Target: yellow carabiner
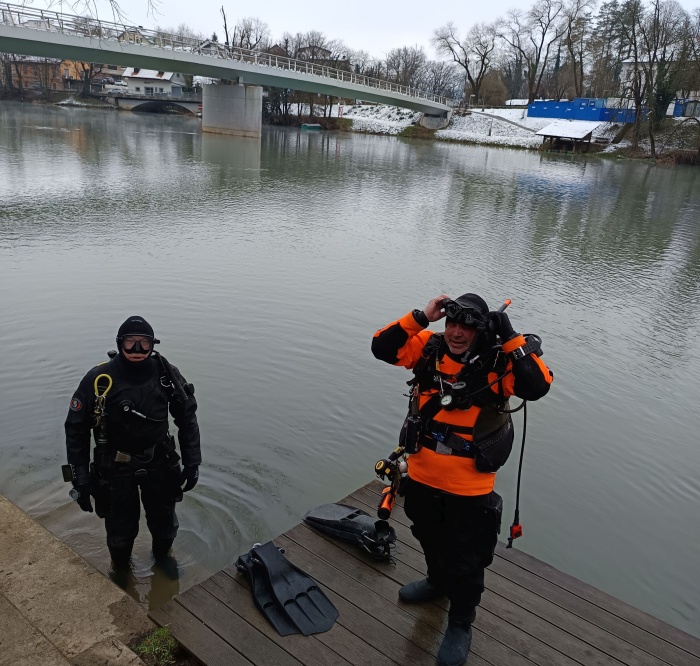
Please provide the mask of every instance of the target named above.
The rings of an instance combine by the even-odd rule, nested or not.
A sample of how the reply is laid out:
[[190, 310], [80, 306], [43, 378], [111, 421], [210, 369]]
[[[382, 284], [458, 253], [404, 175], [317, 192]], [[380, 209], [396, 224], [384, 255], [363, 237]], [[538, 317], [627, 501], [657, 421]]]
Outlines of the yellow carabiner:
[[[111, 376], [107, 374], [100, 374], [95, 378], [94, 385], [95, 395], [99, 398], [104, 398], [107, 394], [111, 388], [113, 383]], [[100, 379], [107, 378], [108, 382], [107, 386], [102, 394], [99, 393], [99, 388], [98, 384]]]

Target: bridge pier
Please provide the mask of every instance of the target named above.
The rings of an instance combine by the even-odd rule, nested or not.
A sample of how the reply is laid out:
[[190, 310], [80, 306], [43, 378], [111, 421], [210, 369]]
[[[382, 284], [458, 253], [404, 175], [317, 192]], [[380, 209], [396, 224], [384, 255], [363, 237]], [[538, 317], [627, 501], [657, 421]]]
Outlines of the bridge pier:
[[450, 110], [438, 115], [424, 113], [419, 122], [420, 125], [428, 129], [444, 129], [448, 126], [452, 116], [452, 110]]
[[203, 85], [202, 112], [202, 131], [230, 135], [260, 138], [262, 123], [262, 86], [248, 86], [241, 83], [236, 83], [231, 85], [222, 85], [207, 84]]

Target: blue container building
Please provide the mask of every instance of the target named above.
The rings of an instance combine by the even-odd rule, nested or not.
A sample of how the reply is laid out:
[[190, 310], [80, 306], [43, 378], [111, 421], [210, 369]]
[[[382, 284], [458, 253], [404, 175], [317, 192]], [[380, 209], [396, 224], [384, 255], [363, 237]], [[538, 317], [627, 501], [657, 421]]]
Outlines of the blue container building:
[[606, 122], [633, 123], [635, 118], [635, 113], [634, 109], [607, 108], [605, 98], [576, 98], [572, 101], [535, 101], [528, 106], [528, 117], [541, 117], [557, 119], [565, 119]]

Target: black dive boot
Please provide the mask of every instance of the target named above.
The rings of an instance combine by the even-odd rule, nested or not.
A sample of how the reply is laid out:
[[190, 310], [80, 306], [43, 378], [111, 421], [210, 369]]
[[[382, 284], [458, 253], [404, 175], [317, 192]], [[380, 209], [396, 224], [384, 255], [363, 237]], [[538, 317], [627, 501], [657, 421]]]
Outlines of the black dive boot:
[[399, 598], [406, 603], [421, 603], [431, 601], [445, 596], [445, 592], [431, 583], [428, 578], [412, 582], [400, 588], [399, 593]]
[[168, 554], [175, 539], [152, 538], [152, 552], [155, 559], [157, 561], [163, 560], [168, 557]]
[[158, 539], [154, 538], [152, 541], [152, 550], [156, 566], [172, 581], [179, 579], [179, 569], [177, 561], [173, 556], [169, 554], [174, 539]]
[[444, 638], [437, 655], [437, 662], [439, 666], [460, 666], [465, 663], [469, 652], [472, 636], [471, 624], [455, 618], [449, 618], [447, 627]]
[[108, 545], [108, 550], [109, 550], [111, 559], [115, 568], [128, 568], [130, 563], [133, 545], [123, 546], [112, 546]]
[[133, 545], [125, 546], [120, 546], [116, 547], [107, 545], [109, 550], [112, 563], [112, 568], [107, 575], [117, 586], [126, 591], [129, 582], [131, 571], [130, 564]]

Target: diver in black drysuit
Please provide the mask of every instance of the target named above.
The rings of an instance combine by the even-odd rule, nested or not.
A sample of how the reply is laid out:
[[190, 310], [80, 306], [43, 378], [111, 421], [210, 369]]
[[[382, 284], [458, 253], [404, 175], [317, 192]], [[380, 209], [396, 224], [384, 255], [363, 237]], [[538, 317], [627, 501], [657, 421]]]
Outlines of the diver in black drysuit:
[[[107, 363], [96, 366], [85, 375], [73, 397], [65, 424], [68, 463], [72, 466], [73, 484], [78, 496], [76, 501], [84, 511], [92, 512], [91, 495], [94, 499], [97, 516], [104, 518], [110, 556], [115, 566], [124, 567], [129, 563], [134, 542], [139, 530], [140, 500], [143, 504], [156, 561], [167, 558], [179, 526], [174, 506], [197, 482], [201, 458], [199, 429], [196, 416], [197, 405], [192, 385], [187, 384], [177, 369], [152, 351], [155, 340], [152, 327], [140, 317], [130, 317], [120, 328], [117, 336], [118, 354]], [[105, 396], [102, 422], [103, 430], [95, 429], [95, 462], [90, 466], [90, 431], [95, 425], [96, 390], [95, 381], [101, 374], [96, 391]], [[169, 412], [177, 426], [181, 458], [168, 431]]]

